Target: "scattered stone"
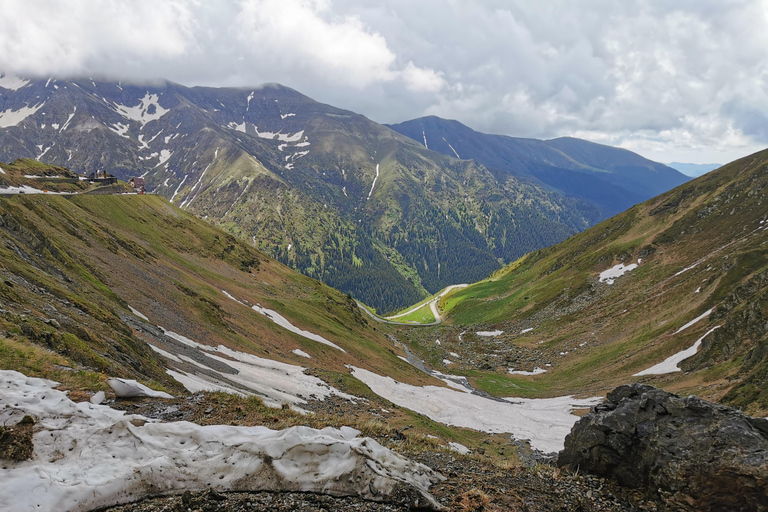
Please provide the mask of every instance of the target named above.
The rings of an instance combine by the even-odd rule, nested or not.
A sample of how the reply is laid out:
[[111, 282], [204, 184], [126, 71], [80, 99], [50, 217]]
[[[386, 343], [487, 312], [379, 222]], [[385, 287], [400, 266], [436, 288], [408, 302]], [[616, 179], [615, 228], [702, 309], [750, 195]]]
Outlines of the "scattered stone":
[[673, 502], [680, 510], [747, 511], [768, 510], [768, 420], [749, 417], [735, 409], [705, 401], [696, 397], [681, 397], [647, 385], [637, 383], [618, 387], [608, 394], [606, 402], [596, 406], [574, 426], [558, 459], [558, 465], [607, 477], [615, 477], [620, 484], [635, 488], [646, 488], [653, 492], [660, 492], [667, 502]]

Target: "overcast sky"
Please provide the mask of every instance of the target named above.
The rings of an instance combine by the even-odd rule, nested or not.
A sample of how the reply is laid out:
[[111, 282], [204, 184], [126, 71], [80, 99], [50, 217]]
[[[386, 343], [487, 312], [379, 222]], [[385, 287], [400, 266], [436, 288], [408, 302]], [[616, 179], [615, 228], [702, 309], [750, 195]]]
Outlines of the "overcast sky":
[[627, 148], [661, 162], [725, 163], [768, 146], [768, 0], [589, 1], [433, 0], [184, 0], [169, 1], [3, 0], [0, 4], [0, 71], [28, 76], [91, 76], [127, 80], [164, 78], [187, 85], [252, 86], [267, 82], [280, 82], [318, 100], [358, 112], [378, 122], [393, 123], [429, 114], [458, 120], [479, 131], [525, 137], [548, 138], [568, 135]]

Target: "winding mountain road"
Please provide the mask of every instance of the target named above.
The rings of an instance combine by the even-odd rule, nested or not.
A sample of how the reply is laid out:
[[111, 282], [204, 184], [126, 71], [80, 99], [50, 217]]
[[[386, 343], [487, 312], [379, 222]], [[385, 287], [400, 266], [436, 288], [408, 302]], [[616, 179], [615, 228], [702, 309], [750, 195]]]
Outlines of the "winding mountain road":
[[424, 307], [425, 304], [418, 305], [405, 312], [394, 316], [386, 317], [381, 317], [373, 313], [364, 306], [357, 300], [358, 307], [378, 322], [395, 325], [410, 326], [428, 326], [440, 324], [442, 320], [441, 316], [438, 310], [437, 304], [441, 298], [454, 289], [463, 288], [469, 286], [468, 283], [448, 286], [432, 299], [428, 303], [435, 319], [435, 321], [428, 323], [402, 322], [393, 321], [394, 319], [405, 316], [419, 309]]

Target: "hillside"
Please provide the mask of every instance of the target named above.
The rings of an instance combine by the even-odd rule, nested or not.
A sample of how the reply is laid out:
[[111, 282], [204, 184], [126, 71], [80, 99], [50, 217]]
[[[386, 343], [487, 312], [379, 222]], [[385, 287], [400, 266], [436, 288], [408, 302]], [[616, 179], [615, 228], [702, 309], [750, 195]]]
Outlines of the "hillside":
[[[559, 244], [527, 255], [485, 280], [447, 295], [440, 302], [448, 322], [454, 324], [412, 334], [411, 347], [432, 363], [451, 358], [449, 370], [467, 375], [477, 387], [498, 394], [513, 392], [537, 396], [554, 393], [601, 393], [620, 383], [639, 381], [740, 407], [751, 414], [765, 415], [768, 410], [767, 374], [768, 314], [768, 219], [764, 202], [768, 175], [768, 151], [763, 151], [732, 163], [637, 206]], [[440, 347], [428, 340], [440, 338]], [[459, 357], [445, 355], [454, 351]]]
[[[346, 376], [345, 363], [399, 374], [402, 379], [418, 382], [426, 378], [397, 359], [386, 336], [362, 317], [354, 302], [339, 292], [291, 270], [254, 249], [154, 196], [79, 195], [59, 196], [39, 194], [0, 199], [0, 226], [4, 242], [0, 248], [1, 299], [0, 331], [6, 339], [42, 346], [66, 357], [73, 367], [120, 377], [138, 378], [175, 392], [184, 388], [165, 370], [172, 369], [178, 375], [197, 376], [201, 364], [210, 366], [223, 374], [202, 369], [202, 375], [214, 376], [222, 386], [245, 392], [258, 392], [232, 376], [238, 374], [199, 354], [188, 353], [186, 359], [172, 356], [185, 347], [172, 336], [181, 336], [211, 347], [223, 346], [281, 362], [299, 364], [310, 362], [315, 368]], [[152, 351], [147, 343], [162, 350]]]
[[576, 138], [566, 137], [546, 141], [480, 133], [456, 121], [430, 116], [388, 126], [437, 152], [459, 158], [472, 159], [490, 169], [498, 176], [508, 174], [533, 180], [567, 196], [590, 202], [599, 208], [603, 219], [621, 212], [636, 204], [686, 182], [689, 178], [674, 169], [647, 159], [627, 150], [593, 143]]
[[189, 88], [168, 82], [144, 85], [54, 79], [14, 82], [14, 89], [0, 89], [0, 161], [27, 157], [86, 173], [104, 169], [124, 180], [141, 174], [149, 189], [307, 275], [317, 278], [385, 312], [410, 304], [448, 285], [477, 280], [527, 252], [556, 243], [602, 219], [595, 205], [548, 190], [547, 186], [492, 173], [480, 165], [443, 156], [360, 115], [317, 102], [289, 88], [274, 84], [246, 89]]

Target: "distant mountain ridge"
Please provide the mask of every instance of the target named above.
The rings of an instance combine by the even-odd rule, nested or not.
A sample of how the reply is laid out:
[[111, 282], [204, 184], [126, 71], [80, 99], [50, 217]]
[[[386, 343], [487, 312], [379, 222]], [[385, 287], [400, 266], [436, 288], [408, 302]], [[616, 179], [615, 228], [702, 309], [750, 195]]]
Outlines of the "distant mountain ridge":
[[566, 195], [588, 201], [596, 205], [606, 218], [685, 182], [690, 179], [679, 172], [624, 149], [607, 146], [569, 137], [547, 140], [530, 139], [480, 133], [456, 121], [430, 116], [387, 126], [438, 152], [464, 159], [472, 159], [499, 174], [509, 174], [530, 179], [557, 190]]
[[690, 177], [698, 177], [722, 166], [722, 164], [697, 164], [674, 162], [665, 164], [673, 168]]

